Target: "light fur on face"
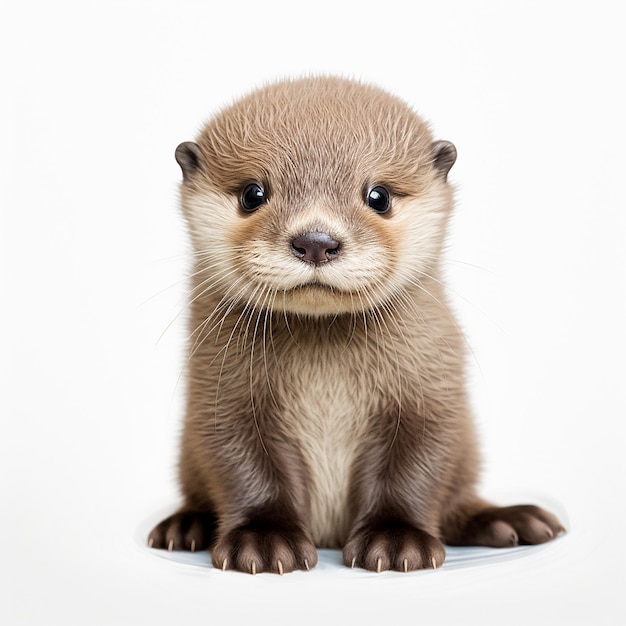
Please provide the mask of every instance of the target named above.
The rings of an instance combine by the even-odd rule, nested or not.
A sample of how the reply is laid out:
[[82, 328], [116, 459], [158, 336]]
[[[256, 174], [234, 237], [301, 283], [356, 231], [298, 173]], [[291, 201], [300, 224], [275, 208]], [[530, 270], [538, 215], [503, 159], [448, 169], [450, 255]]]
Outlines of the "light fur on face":
[[[339, 80], [310, 79], [275, 85], [249, 96], [209, 122], [197, 142], [204, 165], [201, 176], [183, 187], [183, 206], [199, 261], [197, 271], [215, 278], [211, 290], [259, 306], [261, 297], [287, 312], [319, 316], [374, 308], [420, 282], [424, 275], [436, 274], [445, 225], [452, 201], [450, 188], [433, 167], [433, 142], [425, 123], [401, 101], [374, 88]], [[316, 266], [302, 263], [290, 251], [291, 240], [305, 232], [325, 232], [341, 243], [342, 255], [334, 262]], [[238, 207], [241, 190], [251, 181], [262, 183], [269, 200], [256, 212], [246, 216]], [[374, 185], [385, 185], [393, 196], [389, 215], [377, 215], [364, 203], [364, 193]]]

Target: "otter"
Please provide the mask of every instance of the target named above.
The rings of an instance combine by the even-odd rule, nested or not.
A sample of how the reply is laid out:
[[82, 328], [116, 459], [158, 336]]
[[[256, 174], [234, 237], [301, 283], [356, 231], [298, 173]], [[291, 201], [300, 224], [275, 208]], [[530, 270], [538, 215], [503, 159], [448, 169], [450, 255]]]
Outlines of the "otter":
[[195, 551], [209, 548], [214, 567], [251, 573], [308, 570], [317, 565], [316, 547], [342, 549], [344, 565], [375, 571], [439, 568], [445, 560], [445, 544], [503, 547], [548, 542], [564, 530], [555, 515], [534, 505], [499, 507], [477, 496], [479, 453], [466, 391], [464, 339], [448, 305], [441, 278], [442, 248], [454, 196], [447, 176], [457, 157], [453, 143], [434, 140], [428, 126], [404, 101], [372, 85], [336, 77], [310, 77], [272, 83], [249, 94], [214, 115], [195, 142], [181, 143], [174, 155], [182, 170], [181, 203], [193, 249], [186, 411], [179, 463], [183, 507], [153, 528], [147, 541], [152, 548]]

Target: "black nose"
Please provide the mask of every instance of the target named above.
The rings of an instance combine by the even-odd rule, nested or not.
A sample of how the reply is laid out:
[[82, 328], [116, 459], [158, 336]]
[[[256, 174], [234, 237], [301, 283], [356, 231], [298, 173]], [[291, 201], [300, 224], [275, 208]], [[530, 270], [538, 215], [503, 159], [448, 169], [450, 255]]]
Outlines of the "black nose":
[[334, 259], [340, 254], [340, 243], [331, 237], [328, 233], [322, 232], [310, 232], [299, 236], [292, 240], [291, 245], [291, 249], [293, 254], [304, 261], [308, 261], [317, 264], [325, 263]]

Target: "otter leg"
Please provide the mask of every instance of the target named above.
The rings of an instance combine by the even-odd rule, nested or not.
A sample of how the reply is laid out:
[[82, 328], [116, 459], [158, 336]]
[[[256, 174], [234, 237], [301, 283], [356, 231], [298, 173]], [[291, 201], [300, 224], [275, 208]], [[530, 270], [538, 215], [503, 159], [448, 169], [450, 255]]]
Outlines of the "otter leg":
[[[255, 421], [244, 414], [235, 428], [207, 432], [208, 448], [221, 452], [228, 449], [228, 454], [211, 454], [211, 482], [218, 486], [215, 501], [219, 522], [215, 544], [211, 549], [213, 566], [223, 570], [236, 570], [253, 574], [264, 572], [283, 574], [297, 569], [308, 570], [317, 565], [317, 553], [310, 530], [310, 501], [307, 469], [299, 447], [275, 427], [282, 421], [278, 415], [268, 415], [258, 406], [256, 416], [259, 431], [255, 426]], [[230, 414], [237, 414], [237, 406], [232, 407]]]
[[[390, 427], [375, 429], [370, 441], [357, 461], [354, 473], [352, 507], [355, 512], [354, 523], [343, 550], [343, 563], [349, 567], [358, 567], [379, 572], [385, 570], [408, 571], [441, 567], [445, 558], [445, 548], [439, 537], [439, 513], [438, 498], [440, 479], [432, 469], [432, 461], [424, 455], [423, 450], [436, 459], [441, 445], [433, 435], [434, 429], [423, 428], [423, 422], [416, 414], [388, 420]], [[384, 424], [384, 419], [377, 422]]]
[[551, 540], [564, 531], [564, 527], [553, 514], [535, 505], [522, 505], [499, 507], [484, 503], [480, 505], [475, 505], [459, 511], [444, 523], [444, 536], [447, 544], [461, 546], [479, 545], [491, 547], [505, 547], [540, 544]]
[[168, 517], [155, 526], [148, 536], [148, 545], [152, 548], [172, 550], [187, 550], [192, 552], [207, 549], [213, 541], [215, 531], [216, 519], [212, 513], [182, 509], [178, 512]]

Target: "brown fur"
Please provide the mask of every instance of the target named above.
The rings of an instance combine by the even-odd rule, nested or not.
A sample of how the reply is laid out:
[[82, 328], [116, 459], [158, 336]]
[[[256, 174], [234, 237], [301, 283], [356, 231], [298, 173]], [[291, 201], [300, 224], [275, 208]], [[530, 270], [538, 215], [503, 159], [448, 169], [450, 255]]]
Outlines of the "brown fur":
[[[253, 93], [219, 113], [205, 127], [196, 144], [182, 144], [176, 154], [183, 171], [182, 204], [194, 249], [187, 412], [180, 461], [180, 477], [185, 503], [181, 511], [158, 525], [150, 534], [150, 546], [183, 549], [211, 548], [215, 566], [252, 572], [308, 569], [316, 564], [315, 546], [343, 548], [345, 564], [375, 570], [408, 570], [441, 566], [445, 553], [443, 543], [501, 545], [545, 542], [562, 530], [554, 516], [532, 505], [498, 509], [477, 498], [478, 454], [465, 389], [463, 344], [440, 281], [440, 255], [453, 196], [446, 175], [456, 156], [452, 144], [433, 141], [427, 125], [400, 100], [376, 88], [341, 79], [313, 78], [274, 84]], [[301, 234], [325, 232], [340, 244], [336, 258], [316, 265], [295, 256], [290, 243]], [[240, 192], [251, 181], [262, 184], [268, 201], [250, 214], [240, 207]], [[374, 185], [384, 185], [391, 193], [391, 211], [380, 215], [365, 204], [365, 194]]]

